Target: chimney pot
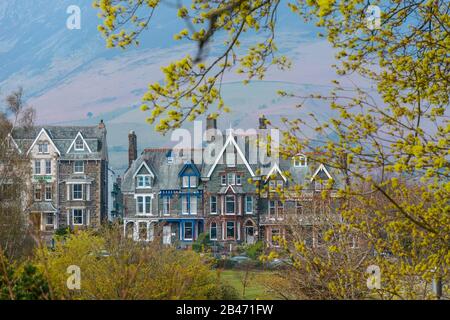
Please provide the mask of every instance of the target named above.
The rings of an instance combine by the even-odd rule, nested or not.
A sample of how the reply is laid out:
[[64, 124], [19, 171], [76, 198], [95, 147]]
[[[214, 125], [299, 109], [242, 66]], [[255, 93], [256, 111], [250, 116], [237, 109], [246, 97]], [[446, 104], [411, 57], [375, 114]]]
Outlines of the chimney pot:
[[102, 119], [99, 124], [98, 127], [100, 129], [105, 129], [105, 125], [103, 119]]

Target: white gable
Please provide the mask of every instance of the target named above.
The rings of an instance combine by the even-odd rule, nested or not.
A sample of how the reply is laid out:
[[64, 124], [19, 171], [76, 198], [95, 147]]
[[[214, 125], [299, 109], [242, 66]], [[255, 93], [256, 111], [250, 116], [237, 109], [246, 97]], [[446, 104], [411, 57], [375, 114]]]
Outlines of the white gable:
[[133, 178], [137, 178], [136, 177], [141, 169], [143, 168], [141, 167], [145, 167], [149, 173], [152, 177], [153, 178], [155, 177], [153, 172], [152, 172], [148, 166], [144, 160], [135, 172], [133, 176]]
[[86, 149], [90, 152], [88, 153], [92, 153], [92, 152], [89, 146], [84, 138], [81, 133], [82, 132], [78, 132], [78, 133], [75, 138], [72, 142], [67, 151], [68, 154], [70, 151], [74, 146], [77, 140], [78, 139], [82, 139], [83, 144], [85, 148]]
[[228, 137], [224, 145], [218, 155], [213, 165], [209, 171], [207, 175], [208, 178], [210, 178], [220, 160], [223, 156], [225, 151], [228, 146], [228, 145], [232, 144], [236, 150], [238, 154], [250, 173], [253, 178], [255, 175], [244, 155], [234, 138], [232, 133], [230, 129], [228, 136]]
[[54, 148], [58, 155], [62, 155], [61, 154], [59, 150], [56, 146], [53, 141], [50, 137], [47, 132], [43, 127], [40, 132], [35, 139], [27, 152], [27, 155], [33, 149], [37, 142], [38, 141], [39, 141], [42, 135], [46, 135], [45, 136], [50, 143]]
[[275, 163], [267, 175], [265, 180], [267, 183], [267, 181], [270, 177], [272, 175], [276, 172], [283, 178], [284, 182], [287, 182], [287, 180], [285, 176], [283, 174], [277, 163]]
[[311, 183], [313, 181], [318, 174], [319, 172], [323, 170], [330, 180], [331, 178], [332, 180], [332, 177], [326, 168], [323, 164], [320, 164], [320, 165], [317, 169], [313, 175], [311, 179]]

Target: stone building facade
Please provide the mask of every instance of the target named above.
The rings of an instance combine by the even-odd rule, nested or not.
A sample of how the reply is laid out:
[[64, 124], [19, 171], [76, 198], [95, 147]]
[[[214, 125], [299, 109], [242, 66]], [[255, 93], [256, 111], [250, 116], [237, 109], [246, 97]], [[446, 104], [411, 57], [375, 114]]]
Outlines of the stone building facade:
[[[291, 224], [297, 224], [306, 230], [310, 230], [312, 244], [317, 244], [320, 237], [316, 227], [318, 219], [314, 218], [323, 212], [323, 207], [332, 208], [333, 194], [330, 189], [329, 203], [324, 207], [321, 194], [327, 182], [331, 178], [336, 188], [338, 178], [330, 174], [330, 170], [324, 164], [316, 164], [309, 160], [307, 155], [299, 154], [287, 159], [275, 156], [266, 147], [257, 149], [252, 153], [252, 142], [265, 140], [268, 134], [265, 122], [265, 118], [261, 118], [258, 130], [254, 136], [239, 133], [230, 129], [223, 133], [217, 130], [216, 120], [208, 119], [207, 126], [207, 141], [203, 149], [172, 150], [168, 149], [145, 149], [141, 155], [137, 158], [137, 138], [134, 132], [130, 132], [129, 161], [130, 165], [123, 178], [122, 188], [124, 203], [124, 232], [136, 240], [152, 241], [156, 232], [160, 233], [163, 243], [183, 247], [190, 246], [203, 233], [207, 234], [207, 239], [217, 250], [232, 251], [239, 244], [252, 244], [259, 240], [264, 242], [269, 246], [278, 247], [280, 237], [286, 237]], [[206, 161], [205, 150], [214, 150], [214, 155]], [[302, 192], [290, 192], [297, 184], [302, 186]], [[148, 213], [144, 208], [148, 205]]]
[[103, 121], [97, 126], [48, 126], [28, 128], [18, 128], [14, 130], [11, 137], [19, 151], [28, 154], [31, 164], [31, 178], [29, 182], [32, 190], [31, 206], [28, 210], [34, 226], [41, 231], [45, 238], [49, 239], [58, 228], [85, 228], [89, 227], [98, 228], [107, 217], [107, 209], [108, 197], [107, 182], [108, 158], [106, 136], [107, 132]]

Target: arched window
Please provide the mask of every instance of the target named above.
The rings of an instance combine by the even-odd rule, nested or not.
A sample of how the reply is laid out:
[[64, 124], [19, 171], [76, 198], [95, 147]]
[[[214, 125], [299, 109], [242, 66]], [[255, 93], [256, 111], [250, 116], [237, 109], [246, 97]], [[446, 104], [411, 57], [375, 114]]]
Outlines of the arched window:
[[299, 154], [293, 158], [294, 167], [306, 167], [307, 165], [307, 157], [305, 155]]

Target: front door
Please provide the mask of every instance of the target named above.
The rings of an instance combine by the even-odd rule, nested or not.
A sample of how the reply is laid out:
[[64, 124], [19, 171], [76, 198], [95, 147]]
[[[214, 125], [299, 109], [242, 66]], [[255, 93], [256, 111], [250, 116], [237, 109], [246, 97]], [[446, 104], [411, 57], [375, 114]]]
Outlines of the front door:
[[254, 227], [252, 226], [248, 226], [245, 228], [246, 232], [246, 243], [249, 244], [253, 244], [255, 242], [254, 231]]
[[165, 226], [163, 226], [163, 244], [171, 245], [171, 226], [169, 225]]

